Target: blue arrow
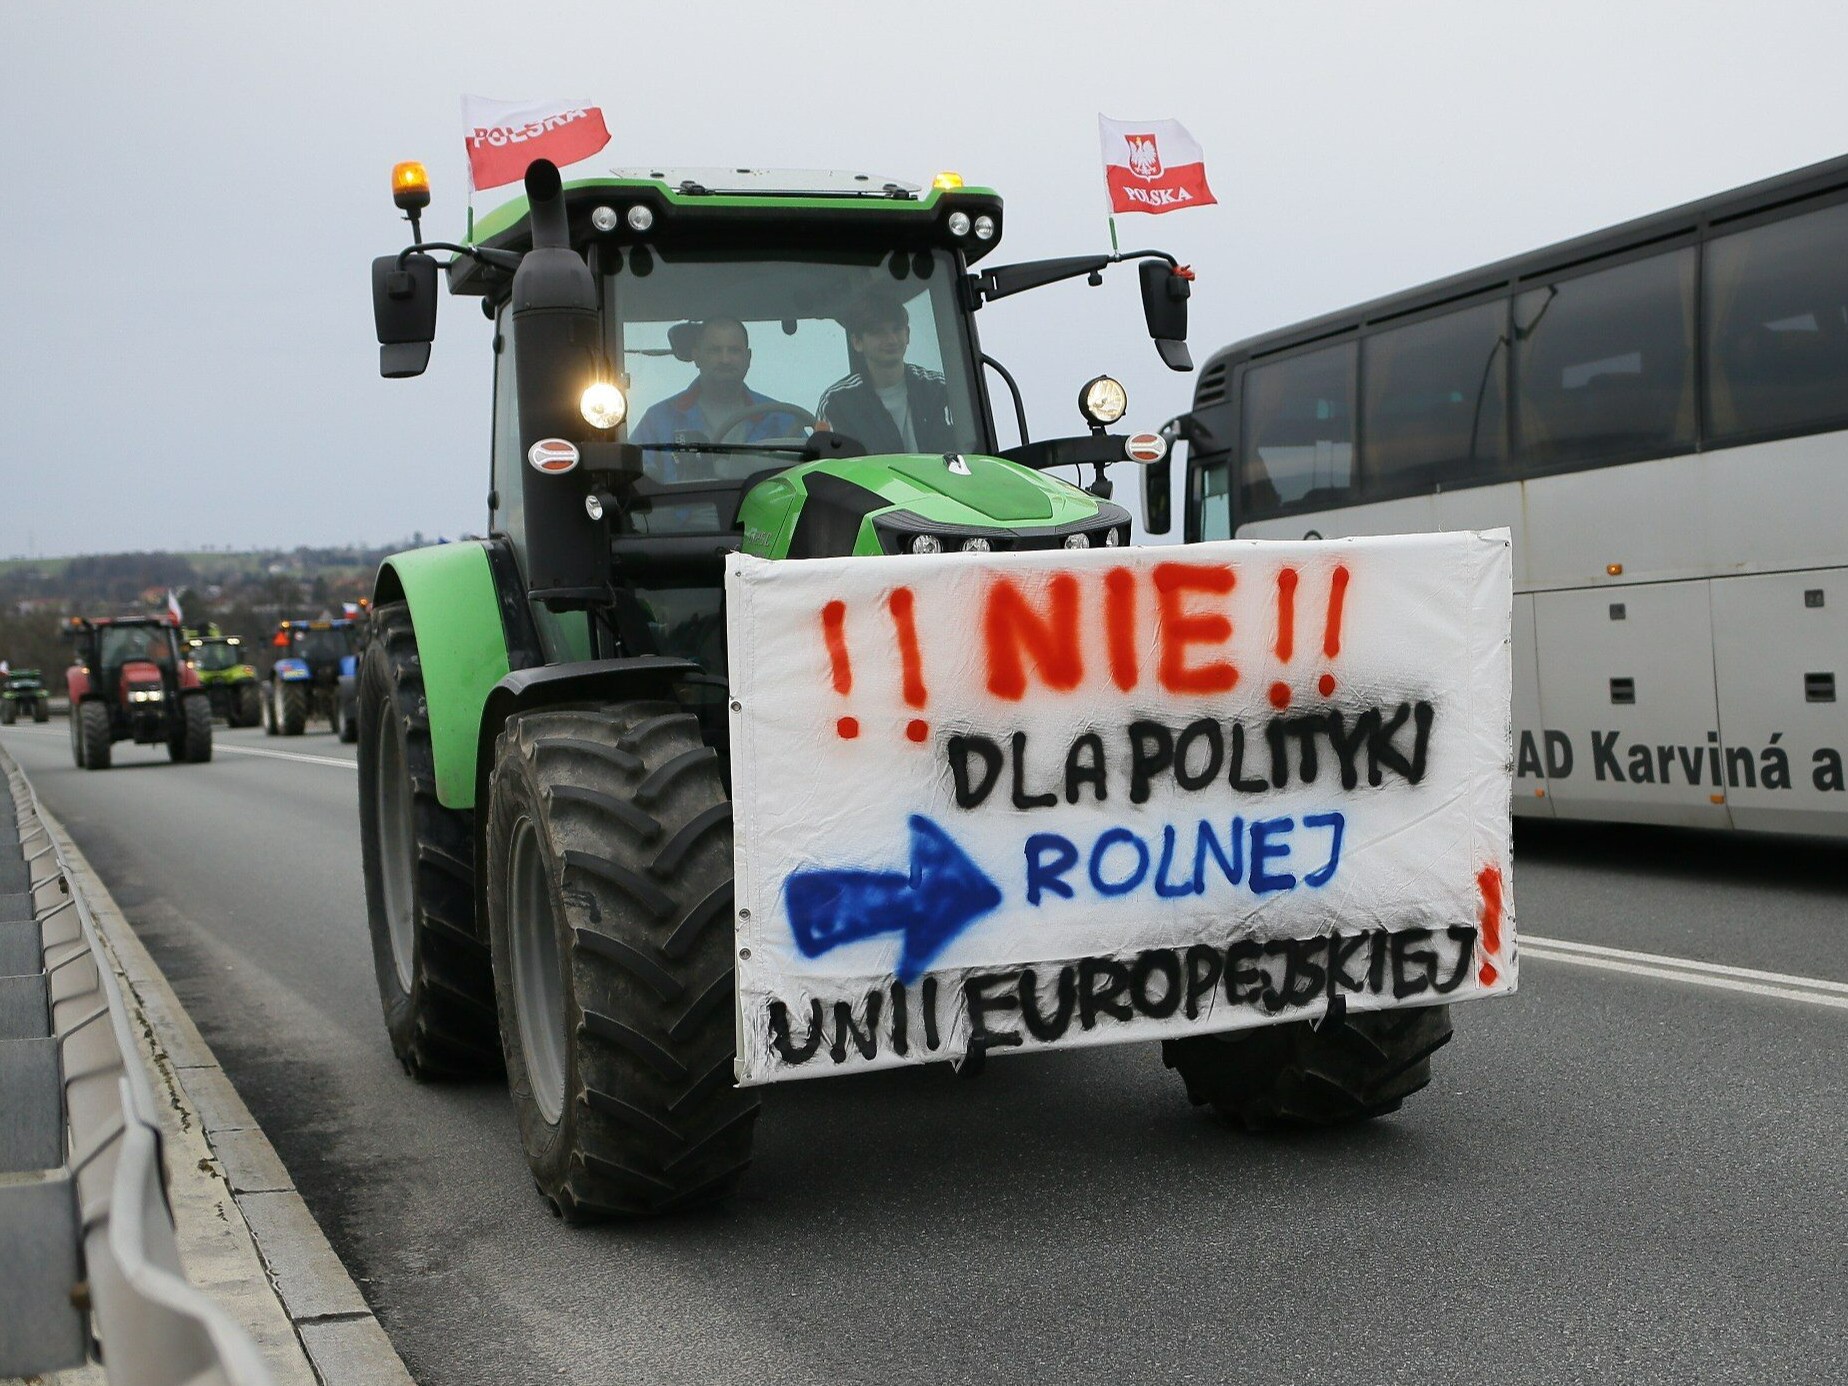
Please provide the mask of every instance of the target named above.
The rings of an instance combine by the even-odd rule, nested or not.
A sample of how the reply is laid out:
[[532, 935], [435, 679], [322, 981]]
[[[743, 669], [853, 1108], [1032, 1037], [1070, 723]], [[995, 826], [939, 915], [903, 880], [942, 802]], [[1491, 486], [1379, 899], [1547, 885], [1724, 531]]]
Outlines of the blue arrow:
[[890, 933], [903, 933], [904, 942], [896, 972], [897, 980], [910, 985], [957, 935], [1002, 903], [1001, 890], [940, 826], [920, 815], [910, 816], [911, 860], [909, 872], [820, 869], [792, 872], [785, 882], [785, 897], [795, 941], [805, 957], [816, 958], [839, 945]]

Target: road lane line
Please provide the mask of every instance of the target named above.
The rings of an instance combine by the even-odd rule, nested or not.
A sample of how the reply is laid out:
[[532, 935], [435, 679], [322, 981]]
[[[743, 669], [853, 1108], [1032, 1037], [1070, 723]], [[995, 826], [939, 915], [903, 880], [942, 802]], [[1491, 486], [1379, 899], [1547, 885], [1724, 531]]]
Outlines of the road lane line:
[[1578, 942], [1523, 934], [1520, 938], [1521, 946], [1580, 954], [1777, 985], [1840, 993], [1848, 997], [1848, 983], [1705, 962], [1668, 955], [1659, 955]]
[[[334, 766], [356, 771], [357, 765], [356, 760], [225, 744], [215, 739], [214, 754], [238, 754], [313, 764]], [[51, 737], [61, 740], [67, 740], [67, 734], [22, 728], [8, 728], [9, 732], [40, 737]]]
[[1520, 946], [1521, 957], [1650, 977], [1692, 985], [1767, 996], [1831, 1008], [1848, 1009], [1848, 998], [1819, 992], [1780, 987], [1665, 967], [1651, 966], [1532, 946], [1531, 940], [1522, 940]]

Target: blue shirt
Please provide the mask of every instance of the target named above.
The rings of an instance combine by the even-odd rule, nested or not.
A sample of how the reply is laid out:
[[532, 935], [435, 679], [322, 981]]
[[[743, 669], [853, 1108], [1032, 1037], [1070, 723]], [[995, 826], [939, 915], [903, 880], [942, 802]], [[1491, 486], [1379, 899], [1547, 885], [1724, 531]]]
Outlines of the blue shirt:
[[[628, 439], [638, 446], [668, 443], [718, 442], [706, 431], [726, 420], [708, 418], [701, 405], [698, 380], [685, 390], [648, 408]], [[747, 419], [727, 442], [753, 443], [773, 438], [800, 436], [803, 426], [794, 415], [779, 411], [766, 413]], [[724, 417], [732, 416], [747, 406], [773, 402], [770, 397], [742, 387], [744, 403]], [[681, 479], [674, 455], [665, 453], [661, 477], [668, 482]]]

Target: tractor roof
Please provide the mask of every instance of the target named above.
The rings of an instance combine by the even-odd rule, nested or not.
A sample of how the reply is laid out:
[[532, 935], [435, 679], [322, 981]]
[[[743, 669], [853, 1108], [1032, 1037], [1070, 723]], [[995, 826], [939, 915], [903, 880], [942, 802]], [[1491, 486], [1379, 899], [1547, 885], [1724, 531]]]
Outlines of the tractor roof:
[[[757, 169], [614, 169], [609, 176], [568, 182], [563, 190], [573, 243], [578, 246], [677, 245], [692, 243], [733, 249], [748, 244], [826, 246], [832, 242], [863, 245], [869, 241], [914, 248], [958, 246], [971, 264], [998, 246], [1002, 231], [1002, 199], [992, 190], [974, 187], [926, 188], [876, 175], [845, 172]], [[522, 251], [530, 246], [529, 204], [522, 195], [474, 223], [469, 240], [496, 249]], [[484, 294], [508, 280], [506, 272], [487, 269], [468, 257], [459, 257], [448, 274], [452, 294]], [[971, 219], [988, 216], [995, 227], [989, 239], [952, 235], [947, 221], [959, 209]], [[604, 233], [592, 227], [591, 212], [603, 206], [615, 212], [614, 229]], [[642, 206], [652, 215], [645, 231], [630, 226], [630, 210]]]
[[137, 615], [114, 617], [94, 617], [74, 616], [67, 619], [67, 627], [73, 629], [111, 627], [156, 627], [177, 629], [177, 624], [168, 616]]

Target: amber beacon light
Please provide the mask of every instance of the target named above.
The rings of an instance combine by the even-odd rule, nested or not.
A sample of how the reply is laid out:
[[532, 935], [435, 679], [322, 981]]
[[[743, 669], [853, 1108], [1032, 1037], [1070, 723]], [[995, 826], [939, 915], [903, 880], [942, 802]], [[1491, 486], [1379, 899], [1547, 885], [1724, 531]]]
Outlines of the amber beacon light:
[[396, 163], [392, 171], [392, 187], [394, 204], [403, 210], [421, 209], [430, 203], [429, 179], [425, 166], [416, 160]]

